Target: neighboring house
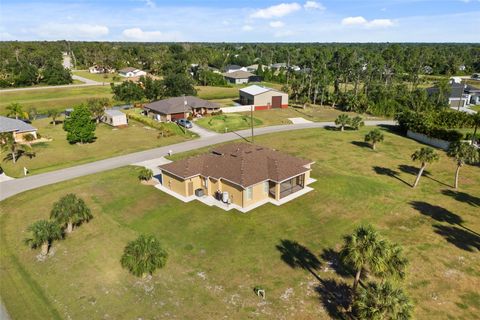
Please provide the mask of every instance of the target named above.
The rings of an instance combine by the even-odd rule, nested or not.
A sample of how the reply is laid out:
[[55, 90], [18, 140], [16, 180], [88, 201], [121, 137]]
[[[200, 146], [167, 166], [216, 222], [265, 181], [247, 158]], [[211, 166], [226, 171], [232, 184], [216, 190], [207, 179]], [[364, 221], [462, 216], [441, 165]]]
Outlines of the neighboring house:
[[184, 97], [175, 97], [157, 101], [146, 104], [143, 108], [147, 115], [158, 121], [167, 122], [183, 118], [188, 118], [189, 116], [206, 115], [220, 110], [220, 105], [192, 96], [186, 96]]
[[230, 83], [235, 84], [246, 84], [250, 82], [259, 82], [261, 81], [261, 77], [255, 75], [249, 72], [238, 70], [240, 71], [236, 71], [228, 73], [224, 73], [223, 75], [226, 80]]
[[236, 65], [227, 65], [224, 69], [224, 71], [225, 73], [229, 73], [237, 71], [247, 71], [247, 68], [245, 67], [240, 66]]
[[89, 72], [93, 74], [99, 74], [112, 73], [116, 70], [107, 67], [97, 66], [99, 65], [95, 65], [89, 68]]
[[240, 89], [239, 92], [240, 103], [243, 105], [254, 105], [255, 110], [263, 110], [275, 108], [288, 108], [288, 94], [271, 88], [253, 85], [248, 87]]
[[269, 202], [279, 205], [291, 200], [311, 190], [307, 185], [315, 180], [310, 178], [312, 161], [299, 158], [271, 149], [257, 145], [242, 143], [233, 143], [213, 148], [210, 153], [203, 154], [159, 166], [161, 173], [161, 185], [160, 189], [186, 201], [197, 199], [210, 205], [214, 205], [228, 209], [232, 206], [244, 212]]
[[119, 70], [119, 75], [125, 77], [136, 77], [145, 76], [147, 73], [144, 71], [136, 68], [130, 67], [129, 67]]
[[[457, 82], [458, 79], [452, 78], [450, 82], [450, 93], [448, 97], [448, 101], [449, 107], [454, 108], [461, 108], [466, 107], [472, 105], [480, 105], [480, 89], [467, 84], [461, 82]], [[427, 93], [430, 95], [437, 94], [440, 90], [436, 87], [432, 87], [427, 89]]]
[[259, 66], [258, 64], [254, 64], [252, 65], [246, 67], [246, 68], [248, 72], [252, 72], [252, 73], [257, 71]]
[[24, 137], [28, 134], [32, 134], [36, 140], [37, 138], [37, 129], [30, 125], [20, 120], [10, 118], [2, 116], [0, 116], [0, 133], [12, 133], [14, 138], [16, 142], [21, 142], [25, 141]]
[[128, 126], [128, 121], [125, 113], [122, 112], [118, 110], [112, 109], [107, 109], [101, 119], [104, 123], [108, 124], [115, 127], [123, 127]]
[[458, 68], [459, 71], [465, 71], [466, 70], [466, 66], [464, 65], [460, 65]]
[[271, 69], [275, 70], [276, 71], [280, 70], [281, 69], [286, 69], [287, 67], [287, 63], [275, 63], [270, 65]]

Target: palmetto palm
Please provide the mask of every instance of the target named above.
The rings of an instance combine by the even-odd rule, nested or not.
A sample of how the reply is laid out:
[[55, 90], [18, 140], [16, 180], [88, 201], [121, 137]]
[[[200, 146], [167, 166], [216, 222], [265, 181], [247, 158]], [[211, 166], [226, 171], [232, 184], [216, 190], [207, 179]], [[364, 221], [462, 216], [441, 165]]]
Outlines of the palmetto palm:
[[51, 213], [51, 218], [55, 220], [59, 225], [68, 227], [66, 229], [67, 234], [73, 232], [73, 227], [81, 224], [88, 221], [93, 218], [90, 210], [87, 206], [83, 199], [79, 198], [74, 194], [67, 194], [54, 204]]
[[31, 237], [25, 239], [24, 242], [32, 248], [36, 248], [41, 247], [41, 255], [47, 255], [52, 241], [60, 239], [62, 236], [62, 231], [60, 227], [56, 222], [47, 220], [40, 220], [35, 222], [27, 228], [27, 231], [31, 233]]
[[48, 117], [52, 118], [52, 122], [55, 127], [56, 124], [56, 119], [60, 116], [60, 112], [58, 110], [54, 109], [51, 109], [47, 111], [47, 113]]
[[455, 173], [455, 177], [454, 186], [456, 190], [458, 187], [458, 181], [460, 168], [466, 164], [474, 164], [480, 162], [480, 152], [477, 148], [472, 145], [468, 143], [458, 142], [450, 144], [447, 154], [448, 156], [453, 158], [457, 165]]
[[372, 149], [375, 150], [376, 150], [376, 144], [383, 141], [384, 140], [384, 136], [382, 132], [378, 129], [373, 129], [366, 135], [365, 136], [365, 142], [367, 142], [371, 143]]
[[354, 117], [349, 120], [350, 124], [350, 125], [354, 130], [358, 130], [360, 127], [364, 126], [364, 122], [362, 117], [358, 116]]
[[350, 123], [350, 119], [348, 115], [346, 114], [341, 114], [336, 118], [335, 123], [335, 124], [340, 126], [341, 131], [344, 131], [345, 126], [346, 126]]
[[161, 268], [165, 265], [168, 255], [166, 251], [162, 247], [159, 241], [153, 236], [140, 235], [137, 239], [128, 243], [121, 258], [121, 263], [122, 267], [128, 269], [134, 276], [144, 276], [147, 274], [152, 274], [157, 268]]
[[28, 145], [18, 143], [15, 139], [12, 133], [8, 132], [3, 132], [5, 133], [0, 133], [0, 141], [1, 149], [6, 152], [10, 153], [12, 158], [13, 163], [16, 163], [17, 158], [20, 151], [31, 156], [34, 156], [35, 154], [32, 150], [32, 148]]
[[390, 282], [378, 283], [368, 283], [366, 287], [359, 290], [353, 306], [354, 313], [358, 319], [373, 320], [383, 320], [387, 319], [404, 320], [410, 319], [412, 314], [413, 306], [408, 297], [402, 289], [394, 287]]
[[17, 119], [20, 117], [24, 116], [25, 112], [24, 114], [23, 107], [18, 103], [10, 103], [6, 108], [7, 112], [8, 110], [7, 116], [14, 116], [16, 120]]
[[432, 163], [435, 161], [438, 161], [439, 157], [438, 155], [432, 148], [428, 147], [422, 147], [422, 148], [416, 151], [410, 156], [413, 161], [417, 161], [421, 162], [421, 167], [416, 178], [413, 188], [417, 186], [420, 179], [427, 164]]

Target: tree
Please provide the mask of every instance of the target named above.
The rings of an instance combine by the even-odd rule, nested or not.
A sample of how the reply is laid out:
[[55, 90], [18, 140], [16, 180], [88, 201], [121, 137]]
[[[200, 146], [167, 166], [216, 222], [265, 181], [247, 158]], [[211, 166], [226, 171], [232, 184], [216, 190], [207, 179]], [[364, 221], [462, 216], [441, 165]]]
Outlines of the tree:
[[24, 110], [23, 112], [23, 106], [18, 103], [14, 103], [16, 102], [9, 104], [6, 108], [7, 112], [8, 110], [7, 116], [10, 117], [14, 116], [16, 120], [17, 118], [17, 121], [19, 117], [23, 117], [25, 114]]
[[478, 149], [474, 146], [464, 142], [455, 142], [450, 144], [447, 154], [448, 156], [453, 158], [457, 165], [455, 173], [454, 188], [457, 189], [458, 187], [458, 180], [459, 176], [460, 168], [466, 164], [474, 164], [480, 162], [480, 153]]
[[50, 218], [55, 220], [60, 226], [65, 227], [66, 225], [66, 233], [71, 233], [74, 227], [80, 225], [85, 222], [87, 222], [93, 218], [91, 211], [87, 206], [83, 199], [79, 198], [74, 194], [70, 193], [61, 198], [59, 201], [55, 202], [51, 211]]
[[12, 160], [15, 164], [17, 160], [20, 153], [24, 153], [31, 157], [35, 156], [35, 152], [33, 152], [30, 146], [25, 144], [21, 144], [16, 141], [12, 133], [8, 132], [3, 132], [5, 133], [0, 133], [0, 141], [1, 149], [11, 154]]
[[112, 83], [111, 85], [112, 91], [114, 94], [114, 99], [118, 101], [123, 101], [127, 103], [130, 103], [142, 100], [145, 97], [143, 89], [139, 85], [134, 82], [129, 80], [130, 81], [124, 81], [123, 83], [116, 85]]
[[63, 128], [67, 133], [67, 139], [71, 144], [79, 142], [82, 143], [89, 143], [94, 141], [95, 137], [95, 131], [96, 127], [95, 123], [91, 120], [91, 113], [87, 105], [80, 105], [75, 107], [69, 118], [65, 120]]
[[50, 109], [48, 110], [47, 111], [47, 116], [51, 118], [52, 118], [52, 122], [55, 127], [56, 124], [56, 120], [60, 115], [61, 114], [58, 110], [54, 109]]
[[36, 120], [37, 116], [38, 116], [38, 112], [36, 108], [34, 107], [30, 107], [28, 110], [28, 118], [31, 120]]
[[137, 239], [128, 243], [121, 258], [121, 263], [122, 267], [127, 269], [134, 275], [138, 277], [142, 276], [143, 278], [147, 274], [151, 274], [158, 268], [164, 267], [168, 256], [167, 252], [163, 249], [159, 241], [153, 236], [140, 235]]
[[153, 171], [151, 169], [145, 168], [141, 168], [138, 175], [139, 180], [143, 181], [147, 181], [151, 179], [152, 179], [153, 175]]
[[45, 67], [43, 74], [43, 81], [49, 85], [56, 85], [69, 84], [73, 82], [72, 76], [70, 70], [63, 67], [62, 63], [55, 61], [50, 61]]
[[99, 123], [101, 118], [104, 114], [105, 113], [105, 109], [109, 104], [109, 99], [107, 98], [92, 98], [87, 100], [87, 104], [89, 108], [90, 111], [95, 118], [97, 124]]
[[439, 157], [437, 153], [431, 148], [429, 147], [422, 147], [422, 148], [416, 151], [411, 155], [411, 159], [414, 161], [418, 161], [421, 163], [421, 167], [419, 171], [413, 186], [414, 189], [418, 184], [420, 179], [427, 164], [432, 163], [436, 161], [438, 161]]
[[401, 288], [396, 288], [389, 282], [380, 283], [370, 282], [365, 287], [360, 289], [354, 302], [353, 307], [354, 313], [358, 319], [363, 320], [406, 320], [411, 318], [413, 309], [413, 306], [409, 298]]
[[191, 78], [185, 74], [181, 73], [174, 73], [172, 74], [167, 74], [163, 80], [164, 90], [164, 95], [167, 97], [175, 97], [185, 95], [196, 95], [196, 91], [193, 85], [193, 82]]
[[27, 228], [27, 231], [31, 233], [30, 237], [27, 238], [23, 241], [33, 249], [41, 247], [41, 254], [44, 256], [48, 254], [50, 246], [54, 240], [62, 239], [62, 231], [60, 227], [57, 223], [53, 221], [44, 220], [40, 220], [35, 222]]
[[341, 114], [336, 118], [335, 123], [336, 125], [340, 125], [341, 132], [342, 131], [344, 131], [344, 127], [350, 124], [350, 117], [346, 114]]
[[365, 135], [365, 142], [367, 142], [371, 143], [371, 146], [373, 150], [376, 150], [376, 144], [383, 141], [384, 140], [384, 136], [382, 132], [378, 129], [374, 129], [369, 132], [369, 133]]
[[141, 76], [138, 82], [142, 85], [144, 92], [146, 98], [151, 101], [155, 101], [162, 97], [163, 93], [163, 85], [161, 80], [153, 80], [151, 77], [147, 76], [147, 77]]
[[358, 130], [360, 127], [364, 126], [364, 122], [363, 119], [359, 116], [357, 116], [350, 119], [350, 125], [354, 130]]
[[474, 130], [472, 138], [472, 142], [476, 142], [477, 140], [477, 130], [480, 125], [480, 112], [475, 113], [477, 114], [472, 115], [473, 124], [474, 126]]

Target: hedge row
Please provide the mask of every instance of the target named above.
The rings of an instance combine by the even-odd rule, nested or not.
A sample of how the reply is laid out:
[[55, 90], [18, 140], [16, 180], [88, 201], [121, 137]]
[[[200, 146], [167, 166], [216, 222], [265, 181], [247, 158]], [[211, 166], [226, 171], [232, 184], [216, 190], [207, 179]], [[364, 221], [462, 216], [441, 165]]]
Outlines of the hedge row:
[[166, 127], [165, 123], [158, 122], [152, 119], [142, 115], [131, 112], [128, 112], [127, 115], [128, 118], [144, 124], [148, 126], [156, 129], [160, 131], [162, 137], [167, 137], [175, 135], [173, 131]]

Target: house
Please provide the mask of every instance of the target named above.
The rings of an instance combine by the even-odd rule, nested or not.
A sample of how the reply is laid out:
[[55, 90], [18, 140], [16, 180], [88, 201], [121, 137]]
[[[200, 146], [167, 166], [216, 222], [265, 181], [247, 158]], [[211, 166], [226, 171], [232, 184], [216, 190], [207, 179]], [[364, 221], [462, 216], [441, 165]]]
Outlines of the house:
[[174, 97], [153, 102], [146, 104], [143, 108], [147, 115], [158, 121], [167, 122], [183, 118], [187, 118], [190, 116], [207, 115], [213, 112], [216, 112], [220, 110], [220, 105], [192, 96], [186, 96], [184, 97]]
[[224, 78], [230, 83], [235, 84], [246, 84], [250, 82], [259, 82], [261, 81], [261, 77], [255, 75], [249, 72], [248, 72], [240, 70], [232, 72], [223, 74]]
[[128, 121], [125, 113], [122, 112], [118, 110], [112, 109], [107, 109], [101, 119], [101, 121], [112, 126], [117, 127], [124, 127], [128, 126]]
[[227, 73], [238, 71], [247, 71], [247, 68], [241, 66], [235, 65], [228, 65], [224, 68], [224, 72]]
[[136, 68], [130, 67], [129, 67], [119, 70], [119, 75], [125, 77], [136, 77], [145, 76], [147, 73], [144, 71]]
[[253, 85], [248, 87], [240, 89], [239, 92], [240, 103], [243, 105], [254, 105], [255, 110], [263, 110], [275, 108], [288, 108], [288, 94], [271, 88], [255, 85]]
[[113, 73], [115, 70], [111, 68], [99, 66], [97, 65], [95, 65], [89, 68], [89, 73], [96, 74]]
[[23, 121], [2, 116], [0, 116], [0, 133], [12, 133], [14, 140], [18, 142], [25, 142], [25, 135], [31, 134], [37, 140], [37, 129], [27, 123]]
[[[450, 81], [450, 93], [448, 97], [448, 103], [449, 107], [457, 109], [473, 105], [480, 105], [480, 89], [467, 84], [464, 84], [461, 80], [454, 77]], [[431, 87], [427, 89], [427, 93], [430, 95], [438, 94], [439, 90], [437, 87]]]
[[281, 69], [286, 69], [287, 67], [287, 63], [273, 63], [275, 64], [271, 64], [270, 68], [276, 71], [280, 70]]
[[245, 143], [232, 143], [213, 148], [210, 152], [159, 166], [161, 173], [161, 184], [158, 188], [186, 202], [196, 199], [209, 205], [215, 205], [225, 209], [234, 208], [244, 212], [269, 202], [280, 205], [312, 190], [307, 185], [316, 180], [310, 178], [312, 161], [303, 159], [272, 149], [257, 145]]

